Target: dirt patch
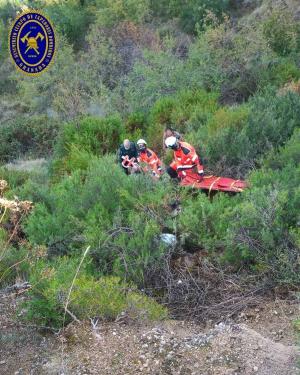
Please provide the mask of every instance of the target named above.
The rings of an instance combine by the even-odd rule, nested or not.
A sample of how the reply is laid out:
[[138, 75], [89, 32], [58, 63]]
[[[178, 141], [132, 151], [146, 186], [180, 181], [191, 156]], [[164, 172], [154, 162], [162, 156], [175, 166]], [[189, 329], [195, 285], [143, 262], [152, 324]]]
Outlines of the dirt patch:
[[298, 354], [297, 342], [292, 322], [299, 316], [299, 305], [285, 301], [275, 301], [269, 302], [260, 307], [246, 311], [239, 316], [236, 321], [226, 322], [215, 325], [211, 322], [206, 322], [206, 326], [182, 321], [171, 321], [149, 324], [135, 324], [90, 322], [69, 325], [63, 335], [38, 331], [33, 327], [21, 325], [15, 319], [17, 306], [24, 297], [2, 294], [0, 298], [0, 375], [34, 375], [47, 374], [82, 375], [86, 374], [113, 375], [149, 374], [160, 375], [240, 375], [298, 375], [299, 371], [296, 366]]
[[20, 323], [17, 310], [18, 306], [22, 300], [22, 297], [17, 298], [12, 294], [0, 294], [0, 374], [3, 375], [47, 374], [47, 372], [42, 372], [43, 364], [49, 360], [53, 355], [57, 346], [57, 340], [53, 334], [39, 331], [33, 327], [25, 324], [23, 325]]

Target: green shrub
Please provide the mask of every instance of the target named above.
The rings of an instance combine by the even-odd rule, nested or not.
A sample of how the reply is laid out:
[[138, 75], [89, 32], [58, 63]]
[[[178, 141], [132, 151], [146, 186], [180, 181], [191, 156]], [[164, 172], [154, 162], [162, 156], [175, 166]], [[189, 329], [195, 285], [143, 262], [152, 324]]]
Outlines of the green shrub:
[[88, 242], [92, 247], [91, 253], [99, 271], [107, 274], [111, 273], [133, 281], [140, 286], [145, 283], [144, 276], [148, 269], [157, 265], [165, 250], [158, 240], [163, 225], [166, 225], [168, 213], [165, 209], [172, 198], [171, 187], [164, 182], [156, 183], [144, 176], [133, 176], [129, 178], [116, 166], [110, 169], [106, 168], [104, 163], [99, 163], [91, 169], [86, 181], [85, 190], [82, 199], [82, 204], [86, 207], [90, 206], [86, 218], [86, 228], [84, 232]]
[[180, 24], [183, 29], [184, 30], [190, 33], [196, 33], [196, 27], [203, 29], [206, 24], [208, 23], [207, 16], [209, 12], [213, 14], [218, 17], [221, 17], [224, 12], [228, 9], [229, 4], [229, 0], [203, 0], [199, 1], [195, 0], [183, 3], [181, 0], [178, 0], [174, 2], [177, 4], [178, 10], [178, 14], [180, 18]]
[[218, 94], [213, 92], [209, 93], [203, 90], [185, 90], [179, 92], [177, 95], [163, 98], [157, 101], [152, 108], [149, 114], [147, 137], [150, 143], [159, 154], [162, 150], [162, 138], [165, 127], [170, 126], [180, 132], [184, 135], [192, 130], [197, 129], [205, 125], [208, 120], [218, 108], [217, 100]]
[[16, 283], [16, 279], [26, 280], [29, 272], [30, 262], [28, 250], [24, 248], [15, 248], [9, 244], [9, 235], [4, 229], [0, 228], [0, 248], [1, 246], [0, 255], [0, 286]]
[[200, 194], [194, 199], [189, 199], [183, 202], [182, 209], [179, 219], [179, 225], [178, 229], [181, 234], [182, 240], [187, 243], [190, 247], [195, 248], [199, 247], [209, 251], [212, 255], [225, 248], [225, 241], [227, 233], [228, 223], [231, 212], [239, 197], [231, 198], [225, 195], [219, 195], [214, 198], [213, 203], [204, 194]]
[[263, 166], [269, 169], [277, 170], [278, 169], [283, 169], [290, 165], [293, 167], [297, 167], [300, 163], [300, 150], [299, 146], [300, 142], [300, 132], [299, 128], [296, 128], [291, 138], [286, 142], [284, 146], [280, 147], [279, 151], [277, 152], [273, 149], [267, 156], [263, 161]]
[[116, 2], [112, 0], [97, 0], [96, 2], [98, 7], [100, 8], [97, 16], [97, 23], [101, 26], [112, 27], [116, 26], [119, 22], [124, 21], [131, 21], [135, 23], [141, 23], [146, 20], [149, 15], [149, 0], [123, 0]]
[[52, 186], [51, 189], [42, 187], [31, 186], [25, 188], [33, 191], [28, 196], [32, 195], [41, 203], [37, 203], [33, 212], [28, 218], [25, 228], [26, 233], [31, 243], [47, 246], [49, 255], [62, 255], [75, 250], [82, 246], [82, 239], [79, 238], [82, 231], [83, 224], [81, 222], [83, 211], [81, 203], [82, 185], [81, 177], [79, 173], [74, 173], [72, 177], [63, 179], [60, 183]]
[[273, 51], [277, 53], [278, 55], [285, 56], [296, 50], [300, 47], [299, 42], [300, 33], [300, 29], [299, 25], [291, 12], [281, 9], [276, 9], [268, 19], [264, 22], [263, 29], [264, 34], [269, 44]]
[[70, 316], [67, 315], [64, 320], [64, 305], [66, 301], [68, 290], [71, 286], [72, 281], [75, 275], [76, 268], [79, 263], [78, 259], [74, 258], [58, 258], [52, 263], [48, 263], [44, 260], [38, 260], [34, 266], [31, 269], [29, 280], [32, 286], [29, 292], [30, 299], [25, 303], [26, 311], [26, 318], [42, 326], [50, 326], [56, 328], [61, 327], [65, 321], [66, 325], [70, 320]]
[[133, 281], [139, 285], [145, 283], [144, 276], [148, 268], [158, 263], [165, 250], [159, 241], [159, 236], [168, 219], [168, 203], [172, 198], [171, 186], [163, 181], [156, 183], [149, 177], [141, 175], [128, 178], [117, 164], [113, 164], [113, 157], [104, 157], [100, 159], [91, 160], [88, 169], [83, 173], [79, 171], [73, 172], [70, 177], [65, 177], [50, 187], [40, 189], [33, 185], [28, 184], [25, 191], [34, 190], [26, 196], [35, 198], [35, 209], [28, 219], [25, 229], [27, 235], [32, 244], [47, 245], [49, 255], [58, 255], [69, 254], [77, 251], [88, 244], [92, 246], [91, 253], [98, 270], [101, 274], [115, 274]]
[[83, 171], [87, 170], [90, 164], [91, 160], [96, 158], [96, 156], [91, 154], [90, 152], [84, 149], [81, 149], [78, 145], [74, 144], [69, 144], [69, 151], [68, 155], [63, 158], [58, 158], [53, 160], [51, 164], [51, 169], [50, 167], [51, 173], [52, 181], [57, 182], [63, 177], [72, 173], [78, 170]]
[[[291, 138], [283, 146], [279, 147], [276, 139], [272, 141], [274, 146], [264, 159], [259, 162], [264, 166], [260, 169], [252, 172], [249, 176], [250, 189], [235, 198], [221, 195], [215, 197], [212, 203], [204, 196], [200, 194], [195, 198], [190, 198], [183, 201], [178, 230], [182, 239], [189, 248], [203, 248], [209, 251], [212, 257], [237, 267], [243, 267], [275, 283], [290, 285], [295, 285], [299, 283], [299, 233], [298, 229], [300, 205], [299, 130], [296, 128]], [[278, 116], [273, 115], [275, 121], [284, 121], [279, 102], [279, 98], [276, 98], [277, 109], [270, 107]], [[213, 122], [212, 134], [224, 136], [222, 127], [218, 129], [218, 123]], [[249, 121], [241, 127], [240, 132], [246, 131]], [[287, 117], [290, 122], [293, 117], [291, 113]], [[250, 144], [244, 143], [244, 148], [253, 146]], [[290, 134], [285, 134], [285, 142]], [[230, 136], [226, 145], [230, 144]], [[239, 126], [234, 129], [238, 132]], [[283, 138], [279, 142], [284, 143]]]
[[71, 297], [70, 310], [82, 319], [97, 316], [105, 320], [114, 320], [122, 313], [127, 314], [132, 319], [159, 320], [167, 317], [167, 310], [158, 304], [152, 299], [137, 291], [134, 285], [130, 285], [123, 282], [117, 277], [103, 277], [98, 280], [86, 276], [76, 279]]
[[[112, 103], [118, 110], [123, 111], [125, 106], [128, 112], [139, 111], [148, 111], [155, 102], [159, 99], [176, 94], [178, 91], [186, 89], [197, 89], [201, 88], [202, 84], [198, 77], [198, 72], [195, 71], [194, 67], [188, 66], [186, 62], [174, 55], [171, 49], [166, 48], [166, 50], [156, 51], [144, 50], [143, 54], [143, 58], [136, 61], [131, 71], [124, 78], [120, 80], [119, 85], [112, 98]], [[120, 99], [124, 104], [120, 107]], [[116, 92], [122, 93], [119, 95], [115, 96]]]
[[206, 167], [218, 174], [238, 177], [243, 173], [251, 161], [251, 157], [248, 150], [250, 142], [241, 130], [246, 126], [249, 116], [249, 108], [246, 104], [235, 108], [221, 108], [211, 117], [206, 126], [200, 127], [196, 133], [190, 133], [187, 137], [187, 141], [189, 141], [198, 149], [200, 156], [203, 160]]
[[287, 83], [292, 81], [296, 81], [300, 79], [300, 72], [298, 67], [295, 62], [288, 59], [280, 59], [280, 61], [272, 66], [271, 66], [269, 74], [269, 81], [274, 85], [278, 87], [282, 86]]
[[124, 132], [124, 128], [118, 115], [105, 118], [100, 118], [86, 117], [78, 122], [72, 122], [65, 124], [62, 130], [57, 147], [57, 156], [62, 156], [67, 155], [70, 151], [70, 147], [76, 147], [82, 151], [86, 151], [97, 156], [106, 154], [107, 153], [115, 151], [122, 139]]
[[[163, 307], [159, 305], [153, 300], [143, 295], [135, 289], [134, 285], [127, 284], [116, 277], [103, 277], [97, 280], [91, 276], [88, 270], [88, 262], [85, 262], [80, 271], [78, 276], [75, 280], [70, 296], [68, 308], [78, 319], [85, 319], [97, 317], [103, 320], [114, 320], [122, 313], [128, 314], [131, 319], [145, 319], [156, 320], [165, 318], [167, 315], [167, 310]], [[44, 261], [38, 261], [31, 271], [30, 280], [32, 287], [29, 292], [30, 298], [26, 303], [26, 318], [33, 321], [38, 324], [43, 326], [47, 325], [56, 328], [60, 328], [64, 323], [67, 324], [72, 320], [68, 313], [65, 314], [64, 308], [67, 302], [67, 298], [80, 260], [79, 258], [68, 258], [57, 258], [54, 262], [48, 263]]]
[[300, 105], [300, 96], [289, 91], [285, 96], [277, 96], [274, 90], [269, 90], [261, 94], [253, 97], [247, 105], [225, 109], [223, 108], [216, 112], [214, 116], [210, 119], [206, 127], [202, 127], [195, 133], [188, 134], [187, 140], [200, 149], [200, 155], [204, 160], [204, 164], [215, 173], [222, 174], [227, 174], [234, 177], [241, 178], [250, 170], [259, 164], [261, 157], [273, 149], [277, 150], [282, 145], [291, 137], [295, 128], [299, 125]]
[[[103, 95], [103, 87], [102, 82], [107, 88], [111, 89], [115, 88], [117, 84], [128, 69], [129, 60], [127, 55], [125, 59], [121, 54], [121, 52], [117, 45], [121, 43], [116, 36], [112, 34], [112, 32], [98, 26], [98, 24], [94, 24], [89, 31], [88, 35], [86, 37], [88, 60], [81, 61], [85, 66], [83, 73], [83, 78], [84, 76], [86, 86], [90, 94], [96, 97]], [[109, 113], [111, 113], [111, 108], [109, 108]]]
[[270, 83], [270, 68], [278, 59], [269, 47], [259, 24], [253, 21], [253, 23], [241, 20], [237, 28], [233, 28], [229, 18], [225, 17], [221, 23], [216, 23], [206, 29], [205, 33], [201, 33], [195, 43], [191, 46], [187, 65], [192, 69], [194, 74], [205, 89], [212, 90], [220, 92], [220, 103], [227, 104], [243, 103], [258, 90]]
[[32, 156], [37, 157], [51, 154], [57, 134], [59, 126], [58, 122], [50, 119], [45, 116], [34, 116], [32, 117], [24, 117], [9, 121], [1, 125], [0, 154], [0, 163], [4, 163], [13, 159], [26, 156]]
[[[113, 273], [112, 274], [127, 278], [141, 286], [145, 285], [145, 281], [144, 277], [148, 268], [159, 266], [159, 262], [165, 251], [165, 247], [159, 243], [159, 237], [161, 229], [158, 223], [145, 214], [139, 214], [139, 220], [137, 220], [137, 212], [134, 212], [125, 219], [122, 215], [116, 213], [113, 218], [114, 222], [111, 231], [107, 228], [109, 224], [107, 220], [107, 215], [99, 203], [90, 213], [87, 223], [87, 228], [86, 235], [89, 243], [91, 243], [93, 248], [92, 255], [99, 270], [105, 274]], [[103, 226], [104, 219], [107, 227], [95, 230], [95, 226], [101, 222]], [[120, 221], [119, 225], [116, 221]]]
[[253, 98], [250, 103], [251, 110], [245, 133], [252, 144], [251, 154], [256, 157], [266, 153], [273, 148], [277, 148], [285, 143], [291, 136], [295, 128], [299, 126], [300, 122], [299, 118], [300, 112], [300, 96], [295, 93], [289, 92], [284, 96], [277, 96], [274, 91], [270, 90], [263, 95], [259, 95]]
[[[182, 99], [179, 97], [180, 104], [178, 109], [172, 116], [172, 121], [180, 126], [177, 127], [182, 130], [185, 134], [193, 131], [197, 131], [201, 127], [206, 126], [206, 125], [217, 110], [219, 106], [217, 102], [219, 97], [219, 93], [211, 92], [209, 93], [203, 90], [199, 90], [195, 92], [186, 92]], [[179, 124], [184, 123], [184, 128]]]
[[18, 171], [13, 170], [9, 170], [5, 167], [1, 167], [0, 170], [0, 179], [5, 180], [8, 182], [9, 189], [15, 189], [15, 188], [23, 186], [30, 178], [30, 172], [22, 171], [16, 170]]
[[300, 199], [299, 180], [300, 176], [299, 159], [299, 133], [298, 128], [291, 139], [278, 151], [272, 150], [264, 161], [264, 167], [251, 173], [250, 181], [251, 190], [244, 192], [238, 205], [233, 208], [226, 237], [226, 247], [225, 258], [231, 262], [252, 263], [252, 269], [264, 274], [277, 283], [292, 284], [299, 282], [299, 234], [297, 230], [299, 219]]
[[67, 3], [57, 3], [46, 6], [45, 11], [49, 16], [52, 21], [55, 25], [58, 30], [67, 37], [69, 41], [73, 46], [76, 51], [82, 48], [85, 37], [87, 31], [89, 26], [93, 20], [92, 14], [91, 10], [87, 7], [80, 6], [77, 2], [70, 1]]
[[292, 203], [290, 201], [292, 194], [286, 190], [279, 191], [276, 187], [272, 186], [265, 187], [260, 186], [249, 192], [242, 203], [236, 207], [230, 225], [228, 232], [228, 237], [229, 245], [227, 249], [226, 256], [230, 261], [251, 263], [254, 270], [261, 272], [267, 275], [274, 281], [280, 283], [291, 284], [299, 282], [299, 250], [291, 235], [289, 233], [290, 226], [295, 225], [295, 215], [300, 203], [299, 197], [300, 197], [299, 191], [297, 191]]
[[147, 125], [147, 120], [145, 114], [141, 112], [132, 112], [127, 118], [125, 124], [125, 134], [126, 138], [128, 138], [136, 142], [137, 140], [141, 138], [145, 138], [145, 136]]

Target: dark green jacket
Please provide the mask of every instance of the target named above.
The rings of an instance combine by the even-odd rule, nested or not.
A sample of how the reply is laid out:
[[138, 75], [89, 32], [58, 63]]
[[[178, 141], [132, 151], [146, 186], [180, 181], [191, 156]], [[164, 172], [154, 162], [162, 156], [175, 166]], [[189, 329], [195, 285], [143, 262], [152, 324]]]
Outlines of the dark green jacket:
[[130, 147], [127, 151], [122, 143], [120, 146], [118, 152], [118, 162], [121, 163], [123, 162], [122, 156], [127, 156], [127, 154], [130, 159], [133, 157], [136, 158], [138, 157], [138, 153], [137, 148], [134, 142], [130, 142]]

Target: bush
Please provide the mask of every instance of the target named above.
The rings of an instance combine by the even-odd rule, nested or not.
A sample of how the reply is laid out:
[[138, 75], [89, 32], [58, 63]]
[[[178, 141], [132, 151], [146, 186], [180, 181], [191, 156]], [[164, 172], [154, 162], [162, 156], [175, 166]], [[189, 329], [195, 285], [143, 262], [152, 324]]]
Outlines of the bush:
[[114, 152], [120, 143], [124, 133], [124, 128], [120, 118], [117, 115], [105, 118], [100, 118], [86, 117], [78, 122], [72, 122], [65, 124], [60, 135], [57, 147], [57, 156], [65, 156], [70, 152], [70, 148], [75, 147], [79, 148], [82, 151], [86, 151], [96, 156], [103, 155], [110, 152]]
[[272, 66], [270, 67], [270, 71], [269, 75], [270, 75], [269, 81], [275, 86], [278, 87], [282, 86], [287, 83], [289, 83], [292, 81], [296, 81], [300, 79], [300, 72], [295, 62], [287, 58], [288, 59], [281, 59], [276, 63]]
[[279, 169], [281, 170], [285, 168], [290, 165], [292, 167], [297, 167], [300, 163], [300, 150], [299, 146], [300, 140], [300, 129], [296, 128], [292, 136], [286, 143], [286, 144], [279, 149], [279, 152], [277, 152], [273, 149], [267, 156], [263, 161], [263, 166], [269, 169], [275, 170]]
[[225, 245], [225, 239], [227, 234], [228, 222], [232, 209], [237, 203], [239, 197], [234, 198], [223, 195], [219, 195], [214, 198], [213, 203], [209, 200], [205, 194], [200, 194], [194, 199], [189, 199], [183, 202], [181, 214], [179, 218], [179, 226], [178, 228], [185, 247], [197, 249], [203, 249], [210, 252], [213, 257], [218, 251], [224, 250]]
[[[157, 220], [152, 219], [146, 214], [139, 214], [139, 220], [137, 220], [137, 212], [134, 212], [126, 218], [122, 217], [123, 215], [116, 213], [113, 219], [114, 222], [111, 230], [108, 229], [109, 223], [105, 212], [99, 203], [89, 213], [86, 234], [88, 241], [93, 247], [92, 255], [98, 269], [105, 274], [113, 274], [133, 281], [140, 286], [145, 286], [145, 275], [148, 268], [158, 266], [166, 248], [159, 242], [159, 236], [161, 233], [161, 229]], [[99, 229], [100, 222], [105, 223], [108, 227]], [[95, 225], [99, 227], [95, 231]]]
[[[299, 131], [296, 127], [291, 138], [283, 146], [279, 147], [276, 140], [272, 140], [274, 146], [264, 159], [260, 160], [262, 168], [252, 172], [249, 176], [250, 189], [233, 198], [223, 195], [215, 196], [212, 204], [205, 196], [201, 194], [183, 201], [178, 230], [183, 241], [189, 249], [203, 249], [210, 252], [211, 256], [219, 261], [227, 263], [238, 268], [242, 267], [274, 283], [289, 285], [295, 285], [299, 283], [299, 235], [298, 226], [299, 220], [300, 198], [299, 182], [300, 176]], [[218, 129], [218, 124], [227, 124], [223, 122], [212, 122], [212, 134], [222, 134], [223, 128]], [[276, 98], [277, 104], [277, 114], [281, 113], [279, 98]], [[247, 130], [248, 122], [241, 127], [240, 132]], [[281, 115], [273, 121], [278, 121]], [[269, 105], [268, 109], [275, 110]], [[288, 133], [284, 137], [288, 140]], [[282, 144], [284, 139], [278, 140]], [[236, 132], [239, 128], [237, 122]], [[227, 144], [231, 143], [229, 137]], [[288, 115], [288, 119], [294, 118]], [[285, 134], [281, 130], [280, 135]]]
[[[33, 80], [26, 75], [14, 74], [15, 83], [18, 87], [19, 101], [23, 104], [27, 111], [27, 113], [34, 114], [46, 113], [60, 120], [69, 121], [79, 116], [86, 114], [90, 98], [90, 94], [87, 89], [87, 81], [84, 75], [85, 71], [85, 67], [81, 66], [75, 55], [72, 47], [68, 42], [65, 37], [56, 32], [59, 47], [56, 52], [55, 59], [55, 63], [42, 75], [37, 77]], [[95, 86], [95, 82], [93, 82], [93, 87]]]
[[[143, 319], [158, 320], [167, 317], [167, 310], [163, 307], [159, 305], [153, 300], [143, 295], [135, 289], [134, 285], [127, 284], [116, 277], [103, 277], [98, 280], [93, 277], [88, 270], [88, 262], [85, 262], [78, 276], [75, 281], [69, 300], [68, 309], [79, 319], [85, 319], [97, 317], [103, 320], [114, 320], [123, 312], [133, 319]], [[58, 258], [53, 262], [38, 261], [32, 269], [30, 277], [30, 282], [33, 286], [29, 291], [30, 298], [26, 304], [26, 318], [42, 326], [50, 326], [55, 328], [59, 328], [67, 324], [72, 320], [69, 314], [64, 311], [65, 306], [67, 302], [67, 297], [80, 259], [74, 258]]]
[[204, 88], [208, 90], [220, 91], [220, 102], [224, 104], [232, 104], [244, 102], [260, 88], [269, 83], [270, 65], [274, 59], [274, 55], [268, 47], [260, 29], [257, 25], [248, 25], [242, 22], [237, 31], [233, 29], [229, 19], [225, 17], [221, 24], [216, 23], [209, 27], [205, 32], [200, 34], [196, 42], [192, 46], [189, 55], [189, 64], [193, 69], [195, 75]]
[[127, 118], [125, 123], [125, 127], [126, 133], [130, 135], [135, 140], [142, 137], [146, 130], [147, 124], [146, 115], [141, 112], [135, 112], [130, 114]]
[[277, 96], [273, 90], [269, 90], [263, 95], [259, 95], [253, 98], [250, 103], [251, 110], [245, 133], [252, 144], [251, 154], [256, 158], [261, 155], [266, 153], [274, 148], [277, 148], [285, 143], [291, 136], [295, 128], [299, 126], [300, 104], [300, 96], [295, 93], [289, 92], [284, 96]]
[[85, 192], [82, 198], [83, 205], [90, 206], [86, 218], [86, 228], [84, 233], [88, 242], [92, 247], [91, 253], [98, 269], [105, 274], [113, 274], [133, 281], [140, 286], [146, 284], [145, 275], [148, 269], [159, 264], [160, 259], [163, 255], [165, 249], [159, 241], [159, 237], [163, 226], [167, 224], [168, 210], [168, 202], [172, 199], [171, 186], [162, 181], [156, 184], [145, 176], [133, 176], [129, 179], [117, 166], [109, 169], [105, 168], [105, 164], [98, 164], [91, 169], [86, 181]]
[[183, 5], [181, 0], [174, 1], [177, 3], [179, 16], [180, 16], [180, 24], [183, 29], [187, 32], [196, 34], [197, 28], [203, 30], [208, 23], [207, 16], [209, 13], [213, 13], [217, 17], [221, 17], [224, 12], [228, 9], [229, 4], [229, 0], [203, 0], [199, 1], [195, 0], [186, 2], [185, 1]]
[[203, 158], [206, 166], [215, 173], [241, 178], [245, 176], [248, 171], [259, 165], [261, 157], [273, 149], [277, 150], [282, 145], [291, 137], [295, 128], [300, 125], [297, 114], [300, 110], [300, 96], [289, 91], [285, 96], [277, 96], [274, 89], [265, 91], [265, 92], [252, 98], [247, 105], [225, 109], [223, 108], [216, 112], [214, 116], [210, 119], [206, 127], [199, 128], [198, 133], [191, 133], [187, 138], [191, 143], [200, 148], [200, 154]]
[[92, 11], [87, 7], [80, 6], [80, 4], [76, 4], [76, 2], [69, 1], [68, 3], [58, 3], [51, 5], [46, 6], [45, 11], [49, 16], [52, 21], [60, 32], [68, 38], [68, 40], [73, 46], [76, 52], [83, 47], [84, 37], [86, 34], [89, 26], [93, 20]]
[[58, 255], [63, 255], [82, 247], [83, 240], [80, 237], [83, 226], [81, 220], [84, 214], [81, 204], [82, 184], [80, 173], [74, 173], [72, 177], [63, 179], [60, 183], [46, 188], [33, 184], [25, 185], [24, 189], [31, 192], [27, 196], [36, 202], [34, 211], [28, 218], [25, 231], [31, 243], [41, 245], [47, 245], [49, 256]]
[[119, 22], [124, 21], [131, 21], [135, 23], [142, 23], [146, 20], [149, 15], [149, 0], [123, 0], [116, 2], [112, 0], [97, 0], [96, 3], [100, 9], [97, 15], [97, 23], [101, 25], [101, 26], [112, 27], [116, 26]]
[[85, 68], [83, 74], [88, 87], [89, 92], [96, 97], [99, 92], [103, 91], [102, 85], [98, 83], [102, 82], [107, 88], [111, 89], [115, 88], [117, 84], [126, 70], [127, 59], [123, 60], [117, 47], [117, 42], [115, 41], [111, 31], [101, 28], [96, 23], [91, 29], [86, 37], [86, 43], [87, 41], [89, 59], [81, 63], [85, 65]]
[[159, 241], [159, 235], [167, 222], [168, 214], [168, 204], [172, 198], [171, 186], [163, 181], [156, 183], [146, 176], [137, 176], [127, 177], [118, 165], [114, 165], [112, 157], [104, 157], [100, 159], [91, 160], [88, 169], [84, 172], [78, 171], [51, 186], [51, 189], [39, 189], [35, 186], [27, 186], [25, 191], [34, 190], [27, 197], [35, 196], [35, 209], [28, 219], [25, 230], [32, 244], [47, 245], [49, 256], [69, 254], [77, 251], [88, 244], [92, 246], [91, 252], [95, 265], [101, 274], [114, 274], [133, 281], [140, 286], [145, 283], [144, 275], [147, 269], [157, 264], [165, 249]]
[[122, 312], [132, 319], [143, 320], [160, 320], [167, 317], [167, 310], [150, 298], [137, 291], [134, 285], [127, 284], [123, 282], [117, 277], [103, 277], [98, 280], [93, 279], [90, 277], [82, 277], [77, 279], [74, 285], [74, 289], [71, 295], [72, 300], [69, 308], [80, 318], [88, 318], [96, 316], [106, 320], [115, 320]]
[[241, 176], [247, 167], [251, 166], [251, 157], [248, 151], [249, 145], [249, 141], [242, 132], [247, 123], [250, 111], [248, 105], [236, 107], [220, 109], [211, 117], [206, 126], [200, 127], [196, 133], [192, 133], [187, 136], [187, 141], [189, 141], [195, 146], [204, 162], [204, 164], [209, 170], [213, 170], [215, 174], [223, 175], [227, 175], [235, 177]]
[[264, 22], [263, 29], [264, 35], [267, 39], [268, 43], [274, 52], [281, 56], [286, 56], [300, 48], [300, 28], [292, 13], [286, 10], [280, 9], [275, 9], [269, 18]]
[[287, 218], [287, 213], [295, 212], [300, 203], [299, 198], [299, 192], [296, 191], [296, 196], [293, 200], [294, 206], [289, 202], [291, 195], [288, 191], [284, 190], [279, 191], [276, 187], [262, 187], [262, 186], [249, 192], [242, 203], [236, 207], [230, 225], [228, 232], [228, 237], [229, 245], [226, 254], [227, 259], [234, 262], [243, 262], [253, 264], [252, 268], [256, 271], [268, 276], [273, 282], [287, 284], [299, 283], [299, 249], [289, 233], [289, 225], [295, 225], [291, 219], [292, 213]]
[[153, 148], [158, 152], [162, 152], [162, 141], [164, 128], [167, 126], [171, 126], [184, 135], [185, 134], [195, 129], [196, 130], [204, 126], [218, 108], [217, 102], [218, 94], [213, 92], [212, 93], [208, 93], [203, 90], [185, 90], [180, 92], [175, 96], [162, 98], [155, 103], [149, 114], [149, 124], [147, 134], [148, 139]]
[[118, 115], [104, 118], [85, 117], [78, 122], [71, 122], [64, 125], [58, 139], [56, 146], [55, 158], [52, 163], [51, 168], [51, 172], [54, 182], [63, 176], [77, 170], [86, 170], [91, 160], [101, 155], [109, 153], [115, 153], [125, 134], [125, 128]]
[[4, 167], [0, 167], [0, 179], [8, 181], [8, 185], [10, 189], [14, 189], [23, 186], [30, 178], [30, 173], [25, 171], [20, 171], [10, 170]]
[[[186, 88], [193, 89], [201, 88], [201, 83], [198, 78], [197, 72], [192, 68], [188, 67], [186, 63], [173, 54], [172, 50], [166, 48], [166, 50], [156, 51], [144, 50], [143, 57], [136, 61], [132, 69], [125, 78], [121, 80], [117, 89], [114, 94], [120, 91], [122, 100], [126, 102], [124, 106], [128, 112], [139, 111], [148, 111], [157, 100], [164, 97], [173, 95], [177, 92]], [[115, 108], [120, 109], [120, 96], [111, 98]]]
[[51, 154], [58, 131], [59, 125], [57, 121], [49, 119], [45, 116], [34, 116], [30, 117], [24, 117], [9, 121], [1, 125], [0, 154], [0, 163], [4, 163], [11, 160], [27, 156], [37, 157]]
[[1, 247], [0, 256], [0, 286], [3, 286], [15, 283], [17, 279], [23, 280], [27, 279], [29, 273], [30, 261], [29, 257], [28, 250], [24, 248], [15, 248], [9, 244], [9, 240], [8, 235], [2, 227], [0, 230], [0, 243]]

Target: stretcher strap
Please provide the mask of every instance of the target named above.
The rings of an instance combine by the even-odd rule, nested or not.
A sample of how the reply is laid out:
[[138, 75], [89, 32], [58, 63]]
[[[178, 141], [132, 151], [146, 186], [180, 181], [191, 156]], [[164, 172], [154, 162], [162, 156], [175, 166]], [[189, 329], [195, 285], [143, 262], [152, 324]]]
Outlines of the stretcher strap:
[[234, 185], [239, 182], [241, 181], [239, 180], [234, 180], [230, 186], [231, 190], [232, 188], [240, 192], [243, 192], [243, 189], [239, 188], [235, 186]]
[[221, 177], [219, 177], [215, 179], [212, 183], [209, 188], [209, 196], [210, 194], [212, 189], [215, 183], [219, 181]]

